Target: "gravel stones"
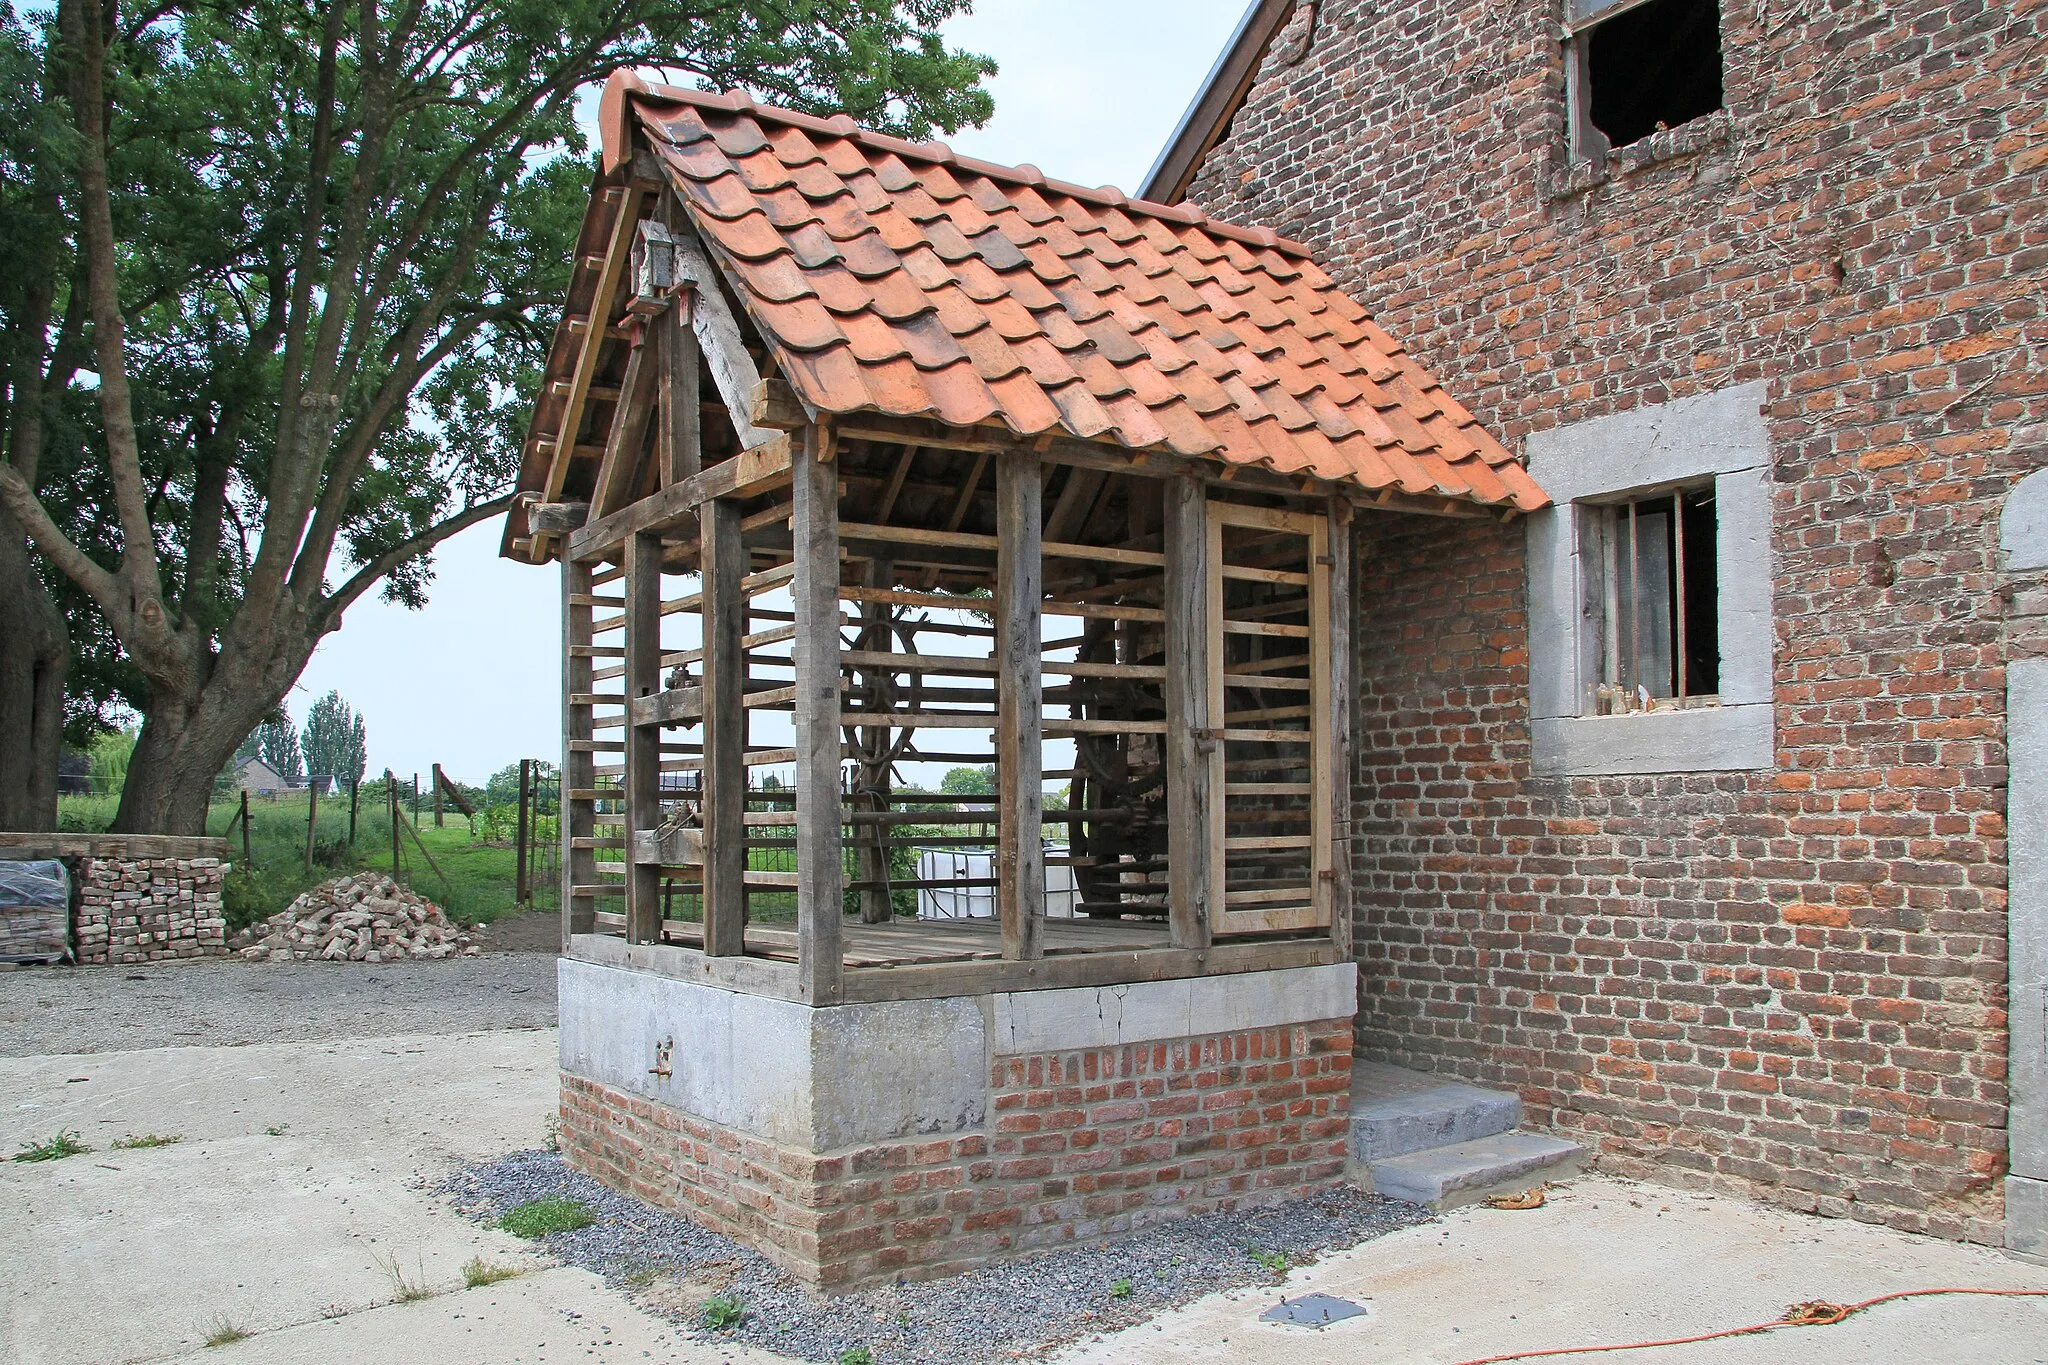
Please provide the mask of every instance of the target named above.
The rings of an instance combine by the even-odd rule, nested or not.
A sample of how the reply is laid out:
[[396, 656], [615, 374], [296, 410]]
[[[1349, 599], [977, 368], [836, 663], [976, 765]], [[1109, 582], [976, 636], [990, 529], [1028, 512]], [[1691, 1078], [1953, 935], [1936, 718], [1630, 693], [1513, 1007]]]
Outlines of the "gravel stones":
[[[1381, 1198], [1348, 1185], [1271, 1208], [1182, 1218], [1116, 1239], [1055, 1250], [949, 1277], [822, 1299], [737, 1242], [604, 1187], [547, 1152], [521, 1152], [458, 1172], [441, 1190], [467, 1215], [484, 1222], [525, 1201], [553, 1196], [581, 1200], [598, 1213], [594, 1225], [542, 1238], [543, 1247], [569, 1264], [591, 1270], [701, 1339], [739, 1341], [803, 1360], [835, 1361], [843, 1351], [865, 1346], [878, 1364], [949, 1365], [1035, 1353], [1079, 1337], [1118, 1330], [1218, 1290], [1278, 1283], [1280, 1262], [1295, 1265], [1432, 1217], [1417, 1206]], [[702, 1328], [701, 1302], [713, 1294], [736, 1295], [748, 1314], [739, 1327], [715, 1334]]]
[[245, 960], [281, 959], [376, 962], [482, 955], [481, 940], [449, 919], [439, 906], [404, 887], [386, 874], [365, 872], [324, 882], [298, 896], [287, 909], [237, 935], [233, 945]]

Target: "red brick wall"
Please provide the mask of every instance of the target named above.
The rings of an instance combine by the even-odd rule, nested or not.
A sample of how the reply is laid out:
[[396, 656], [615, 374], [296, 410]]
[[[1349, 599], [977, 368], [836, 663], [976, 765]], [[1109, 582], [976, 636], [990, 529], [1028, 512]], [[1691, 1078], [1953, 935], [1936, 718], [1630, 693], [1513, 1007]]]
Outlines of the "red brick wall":
[[760, 1139], [564, 1073], [560, 1112], [563, 1150], [571, 1164], [650, 1203], [673, 1208], [760, 1249], [791, 1272], [828, 1289], [947, 1274], [1021, 1251], [1126, 1232], [1167, 1217], [1270, 1202], [1334, 1183], [1344, 1172], [1351, 1056], [1350, 1020], [1331, 1021], [1077, 1052], [1000, 1057], [992, 1063], [990, 1124], [983, 1130], [925, 1139], [908, 1139], [820, 1155]]
[[1366, 520], [1359, 547], [1361, 1045], [1370, 1054], [1520, 1086], [1539, 1118], [1597, 1141], [1609, 1166], [1756, 1188], [1801, 1207], [1996, 1242], [2005, 1125], [2003, 663], [1996, 521], [2005, 490], [2048, 457], [2047, 184], [2048, 5], [1722, 1], [1727, 111], [1622, 152], [1604, 181], [1566, 163], [1558, 7], [1427, 0], [1396, 6], [1325, 0], [1314, 44], [1303, 53], [1306, 10], [1276, 42], [1251, 96], [1191, 196], [1211, 212], [1306, 237], [1332, 272], [1503, 438], [1766, 378], [1775, 481], [1777, 768], [1769, 773], [1538, 781], [1529, 777], [1522, 531]]

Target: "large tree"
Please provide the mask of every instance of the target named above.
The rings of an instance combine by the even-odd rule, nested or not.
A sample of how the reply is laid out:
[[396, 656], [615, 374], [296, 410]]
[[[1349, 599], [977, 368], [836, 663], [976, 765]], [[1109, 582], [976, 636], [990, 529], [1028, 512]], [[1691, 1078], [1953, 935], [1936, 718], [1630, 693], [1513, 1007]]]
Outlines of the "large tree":
[[368, 590], [414, 606], [424, 599], [434, 545], [506, 506], [527, 402], [568, 276], [589, 173], [575, 106], [614, 67], [645, 64], [915, 136], [987, 117], [986, 59], [947, 49], [935, 31], [960, 0], [456, 0], [257, 0], [252, 4], [164, 3], [123, 15], [110, 0], [60, 0], [53, 21], [25, 31], [21, 46], [65, 116], [61, 130], [32, 140], [33, 183], [49, 186], [52, 290], [45, 320], [11, 358], [46, 410], [70, 400], [78, 454], [58, 478], [13, 454], [0, 465], [0, 505], [108, 633], [134, 677], [143, 723], [115, 826], [125, 832], [198, 833], [213, 780], [253, 725], [277, 706], [319, 641]]
[[366, 722], [362, 716], [355, 714], [336, 689], [312, 703], [303, 732], [301, 746], [308, 774], [332, 776], [343, 789], [352, 788], [359, 783], [367, 765]]

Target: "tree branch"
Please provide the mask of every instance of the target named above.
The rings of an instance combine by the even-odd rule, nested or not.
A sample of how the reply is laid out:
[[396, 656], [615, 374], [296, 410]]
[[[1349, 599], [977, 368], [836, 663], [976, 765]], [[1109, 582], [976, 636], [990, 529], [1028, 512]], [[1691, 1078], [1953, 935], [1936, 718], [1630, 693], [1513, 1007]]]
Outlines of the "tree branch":
[[57, 526], [16, 468], [0, 463], [0, 506], [4, 506], [41, 552], [62, 573], [90, 596], [112, 624], [118, 625], [130, 617], [128, 594], [121, 579], [92, 560]]
[[314, 616], [321, 635], [338, 625], [341, 614], [360, 596], [406, 561], [431, 550], [440, 543], [467, 528], [506, 511], [517, 494], [507, 493], [499, 497], [473, 506], [373, 558], [316, 609]]

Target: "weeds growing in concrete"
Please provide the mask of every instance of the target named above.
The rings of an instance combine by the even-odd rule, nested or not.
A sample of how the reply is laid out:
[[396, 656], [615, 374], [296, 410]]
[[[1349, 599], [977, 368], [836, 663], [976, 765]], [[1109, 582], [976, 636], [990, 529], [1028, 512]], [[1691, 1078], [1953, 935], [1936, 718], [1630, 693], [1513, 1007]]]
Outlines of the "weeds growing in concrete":
[[550, 1234], [587, 1227], [596, 1221], [595, 1212], [581, 1201], [559, 1197], [551, 1197], [525, 1202], [507, 1211], [497, 1222], [500, 1228], [522, 1238], [536, 1239]]
[[558, 1153], [560, 1149], [560, 1125], [559, 1118], [555, 1116], [549, 1116], [545, 1122], [542, 1146], [545, 1150], [551, 1153]]
[[716, 1294], [705, 1301], [702, 1308], [702, 1323], [706, 1330], [723, 1331], [736, 1328], [745, 1322], [749, 1315], [743, 1299], [738, 1294]]
[[485, 1261], [482, 1257], [473, 1257], [463, 1265], [462, 1271], [466, 1288], [473, 1289], [487, 1286], [517, 1277], [524, 1272], [522, 1267], [506, 1264], [497, 1264]]
[[225, 1346], [247, 1339], [252, 1333], [248, 1325], [231, 1317], [225, 1313], [219, 1313], [201, 1328], [205, 1332], [204, 1345], [209, 1348]]
[[148, 1133], [140, 1135], [131, 1134], [111, 1144], [115, 1150], [134, 1150], [155, 1148], [167, 1146], [180, 1142], [182, 1138], [182, 1134], [165, 1134]]
[[434, 1296], [434, 1291], [427, 1285], [422, 1262], [416, 1261], [417, 1278], [408, 1277], [395, 1255], [388, 1260], [380, 1260], [379, 1264], [384, 1268], [394, 1287], [394, 1302], [403, 1304], [421, 1301]]
[[264, 1128], [265, 1135], [279, 1137], [286, 1135], [290, 1129], [288, 1124], [279, 1124]]
[[65, 1131], [57, 1134], [47, 1142], [22, 1144], [21, 1149], [12, 1159], [18, 1163], [44, 1162], [62, 1159], [90, 1152], [91, 1148], [82, 1142], [80, 1134], [74, 1131]]

